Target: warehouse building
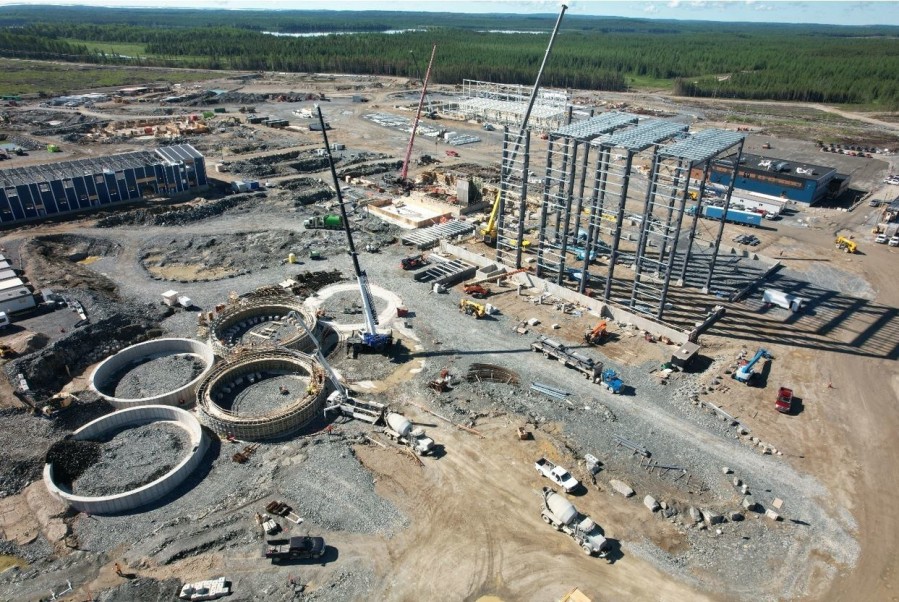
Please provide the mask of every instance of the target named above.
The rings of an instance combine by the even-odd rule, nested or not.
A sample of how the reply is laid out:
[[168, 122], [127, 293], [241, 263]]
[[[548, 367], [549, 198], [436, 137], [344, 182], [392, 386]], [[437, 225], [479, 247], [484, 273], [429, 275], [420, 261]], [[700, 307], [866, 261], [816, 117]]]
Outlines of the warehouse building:
[[208, 186], [203, 156], [189, 144], [158, 148], [153, 151], [139, 151], [103, 157], [0, 170], [0, 225], [7, 225], [113, 205], [150, 197], [171, 197], [193, 190], [202, 190]]
[[[838, 174], [834, 168], [744, 153], [741, 158], [734, 185], [735, 189], [773, 197], [795, 201], [811, 205], [824, 199], [839, 196], [849, 185], [849, 176]], [[709, 174], [710, 183], [729, 186], [731, 182], [732, 167], [728, 167], [726, 162], [721, 162], [712, 167]], [[731, 166], [736, 156], [727, 157]], [[701, 174], [691, 176], [701, 178]]]

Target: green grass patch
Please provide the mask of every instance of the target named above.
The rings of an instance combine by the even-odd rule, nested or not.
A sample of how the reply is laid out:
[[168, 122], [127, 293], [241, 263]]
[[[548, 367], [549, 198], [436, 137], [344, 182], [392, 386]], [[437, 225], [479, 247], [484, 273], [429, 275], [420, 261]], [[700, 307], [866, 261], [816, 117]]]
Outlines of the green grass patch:
[[145, 45], [136, 43], [114, 42], [105, 42], [64, 38], [63, 41], [73, 44], [86, 46], [90, 50], [96, 52], [104, 52], [109, 55], [116, 55], [134, 58], [146, 56]]
[[0, 81], [0, 94], [5, 95], [43, 93], [50, 95], [57, 95], [69, 92], [96, 88], [146, 84], [159, 82], [178, 83], [206, 80], [221, 77], [221, 73], [206, 71], [185, 71], [135, 67], [113, 67], [78, 65], [67, 65], [37, 61], [28, 61], [0, 58], [0, 72], [4, 73]]
[[674, 83], [674, 79], [669, 79], [655, 78], [650, 76], [626, 75], [625, 78], [630, 91], [638, 90], [664, 90], [669, 91], [673, 89]]

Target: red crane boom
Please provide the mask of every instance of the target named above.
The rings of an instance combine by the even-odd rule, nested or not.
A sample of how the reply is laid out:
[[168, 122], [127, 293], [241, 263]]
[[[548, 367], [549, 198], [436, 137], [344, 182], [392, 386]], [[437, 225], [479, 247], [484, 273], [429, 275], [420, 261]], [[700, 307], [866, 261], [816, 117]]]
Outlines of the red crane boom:
[[409, 163], [414, 143], [416, 133], [422, 109], [426, 96], [427, 87], [429, 80], [436, 51], [437, 45], [434, 44], [425, 77], [422, 91], [414, 121], [402, 169], [401, 181], [405, 183], [407, 176]]

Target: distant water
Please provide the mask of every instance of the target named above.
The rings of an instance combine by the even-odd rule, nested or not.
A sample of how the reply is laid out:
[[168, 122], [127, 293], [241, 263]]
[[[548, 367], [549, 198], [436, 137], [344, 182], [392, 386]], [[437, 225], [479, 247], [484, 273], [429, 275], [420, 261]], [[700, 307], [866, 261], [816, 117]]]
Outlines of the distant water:
[[399, 34], [402, 33], [426, 31], [423, 29], [399, 29], [395, 30], [373, 31], [343, 31], [321, 32], [312, 32], [294, 33], [276, 32], [264, 31], [261, 33], [281, 37], [318, 37], [332, 35], [352, 35], [366, 33]]

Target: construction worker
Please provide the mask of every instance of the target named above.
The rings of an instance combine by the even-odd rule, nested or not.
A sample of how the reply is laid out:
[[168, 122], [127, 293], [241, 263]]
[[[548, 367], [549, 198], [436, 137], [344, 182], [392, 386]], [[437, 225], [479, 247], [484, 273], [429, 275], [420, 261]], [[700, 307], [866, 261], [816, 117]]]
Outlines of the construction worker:
[[122, 571], [121, 566], [117, 561], [114, 566], [115, 571], [116, 575], [122, 577], [123, 575]]

